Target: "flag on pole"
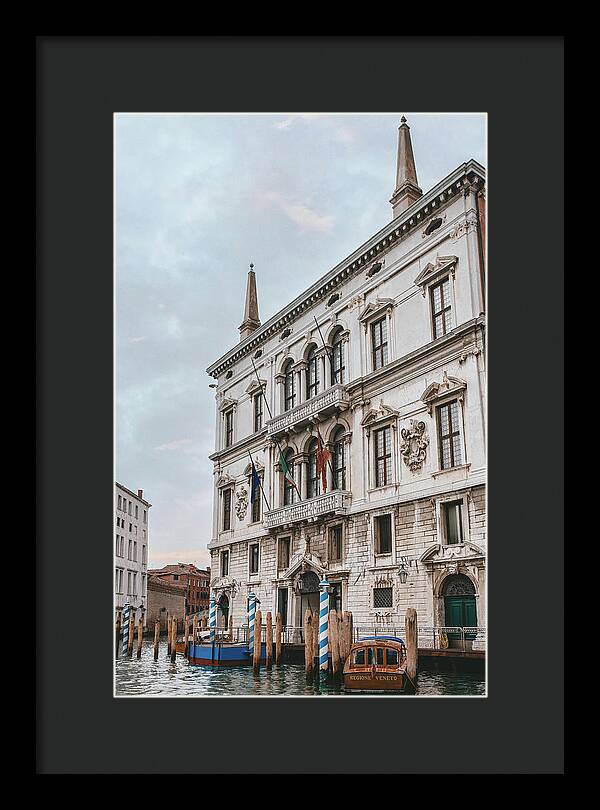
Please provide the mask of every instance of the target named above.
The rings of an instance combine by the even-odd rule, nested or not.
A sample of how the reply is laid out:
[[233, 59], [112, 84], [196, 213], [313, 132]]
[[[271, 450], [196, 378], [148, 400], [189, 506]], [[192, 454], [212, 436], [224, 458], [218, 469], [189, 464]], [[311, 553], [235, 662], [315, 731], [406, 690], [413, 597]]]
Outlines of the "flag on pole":
[[257, 499], [260, 498], [261, 483], [259, 475], [251, 458], [252, 471], [251, 482], [251, 493], [250, 500], [253, 505]]
[[317, 427], [317, 440], [316, 463], [316, 467], [317, 477], [321, 477], [323, 492], [327, 492], [327, 475], [326, 468], [331, 456], [330, 451], [325, 448], [323, 444], [320, 432]]
[[297, 492], [300, 499], [301, 499], [300, 492], [292, 476], [287, 464], [284, 455], [279, 447], [280, 457], [280, 468], [286, 480], [294, 487]]

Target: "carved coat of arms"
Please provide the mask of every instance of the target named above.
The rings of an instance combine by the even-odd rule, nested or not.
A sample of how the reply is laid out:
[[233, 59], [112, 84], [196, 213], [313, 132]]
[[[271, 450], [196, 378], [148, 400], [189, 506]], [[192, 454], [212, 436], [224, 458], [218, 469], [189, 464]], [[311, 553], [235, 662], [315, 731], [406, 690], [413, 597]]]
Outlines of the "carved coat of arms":
[[248, 505], [248, 492], [246, 488], [242, 486], [236, 493], [236, 498], [235, 509], [238, 519], [241, 520], [245, 517], [247, 511]]
[[400, 446], [400, 450], [405, 463], [413, 473], [420, 470], [426, 458], [426, 451], [430, 440], [425, 435], [425, 423], [422, 421], [410, 420], [410, 427], [401, 429], [401, 435], [402, 441]]

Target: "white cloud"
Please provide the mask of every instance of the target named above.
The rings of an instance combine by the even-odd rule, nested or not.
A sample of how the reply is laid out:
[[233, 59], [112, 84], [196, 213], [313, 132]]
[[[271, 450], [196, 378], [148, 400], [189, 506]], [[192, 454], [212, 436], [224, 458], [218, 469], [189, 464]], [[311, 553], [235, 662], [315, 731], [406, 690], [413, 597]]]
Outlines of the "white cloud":
[[257, 200], [267, 204], [272, 204], [279, 208], [289, 220], [293, 222], [304, 230], [323, 232], [331, 231], [335, 223], [334, 217], [330, 215], [323, 215], [318, 213], [305, 204], [288, 200], [280, 193], [276, 191], [266, 191], [264, 192], [257, 192], [256, 197]]
[[138, 343], [143, 341], [147, 339], [147, 337], [145, 336], [138, 336], [130, 338], [129, 342], [132, 343]]
[[190, 438], [181, 438], [167, 442], [155, 448], [157, 450], [175, 450], [184, 449], [191, 446], [193, 444], [193, 440]]

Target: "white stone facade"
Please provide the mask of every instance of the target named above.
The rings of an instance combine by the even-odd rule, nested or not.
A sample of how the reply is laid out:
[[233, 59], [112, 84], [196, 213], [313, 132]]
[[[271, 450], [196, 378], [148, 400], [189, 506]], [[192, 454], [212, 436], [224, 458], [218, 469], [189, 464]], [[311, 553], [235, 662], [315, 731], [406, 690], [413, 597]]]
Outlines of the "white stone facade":
[[142, 616], [146, 627], [147, 621], [147, 580], [149, 537], [149, 512], [152, 505], [143, 498], [143, 490], [138, 490], [137, 494], [118, 483], [115, 484], [113, 547], [115, 571], [114, 576], [115, 611], [118, 616], [127, 600], [133, 612], [131, 615], [136, 622]]
[[[216, 381], [216, 448], [213, 455], [215, 488], [211, 544], [212, 590], [233, 615], [235, 625], [246, 623], [247, 592], [256, 592], [263, 612], [287, 608], [286, 624], [300, 626], [306, 605], [314, 606], [314, 576], [325, 575], [336, 588], [335, 606], [353, 612], [355, 626], [402, 626], [406, 607], [417, 609], [420, 626], [449, 626], [462, 610], [473, 611], [462, 621], [485, 628], [486, 483], [485, 256], [485, 169], [474, 160], [463, 164], [301, 295], [207, 369]], [[328, 471], [327, 493], [313, 496], [309, 449], [318, 428], [326, 446], [345, 460]], [[249, 452], [259, 470], [270, 509], [262, 502], [259, 516], [251, 511]], [[287, 505], [277, 443], [290, 458], [289, 466], [302, 497]], [[306, 366], [314, 346], [320, 386], [315, 394]], [[263, 406], [262, 424], [257, 426], [254, 397], [262, 389], [273, 418]], [[286, 373], [292, 366], [296, 400], [286, 400]], [[343, 363], [331, 364], [333, 345], [341, 340]], [[445, 324], [434, 333], [434, 313], [444, 309]], [[474, 606], [455, 605], [462, 592]], [[378, 349], [382, 334], [387, 339], [386, 356]], [[442, 441], [447, 452], [442, 466]]]

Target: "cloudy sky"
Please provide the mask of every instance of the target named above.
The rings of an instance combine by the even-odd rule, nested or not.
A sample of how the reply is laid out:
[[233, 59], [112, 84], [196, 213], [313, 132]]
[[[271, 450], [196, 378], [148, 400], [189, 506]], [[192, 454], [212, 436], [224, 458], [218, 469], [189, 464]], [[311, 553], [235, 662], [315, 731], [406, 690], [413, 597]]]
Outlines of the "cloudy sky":
[[115, 122], [116, 189], [116, 473], [118, 481], [134, 491], [140, 487], [153, 506], [150, 512], [150, 567], [181, 561], [207, 566], [212, 514], [212, 464], [207, 457], [214, 449], [214, 393], [206, 367], [238, 342], [248, 265], [256, 265], [260, 318], [264, 322], [392, 219], [389, 199], [394, 188], [397, 130], [401, 114], [408, 116], [419, 182], [425, 192], [470, 157], [485, 164], [485, 115], [424, 115], [401, 111], [396, 114], [336, 115], [296, 114], [250, 115], [117, 115]]

